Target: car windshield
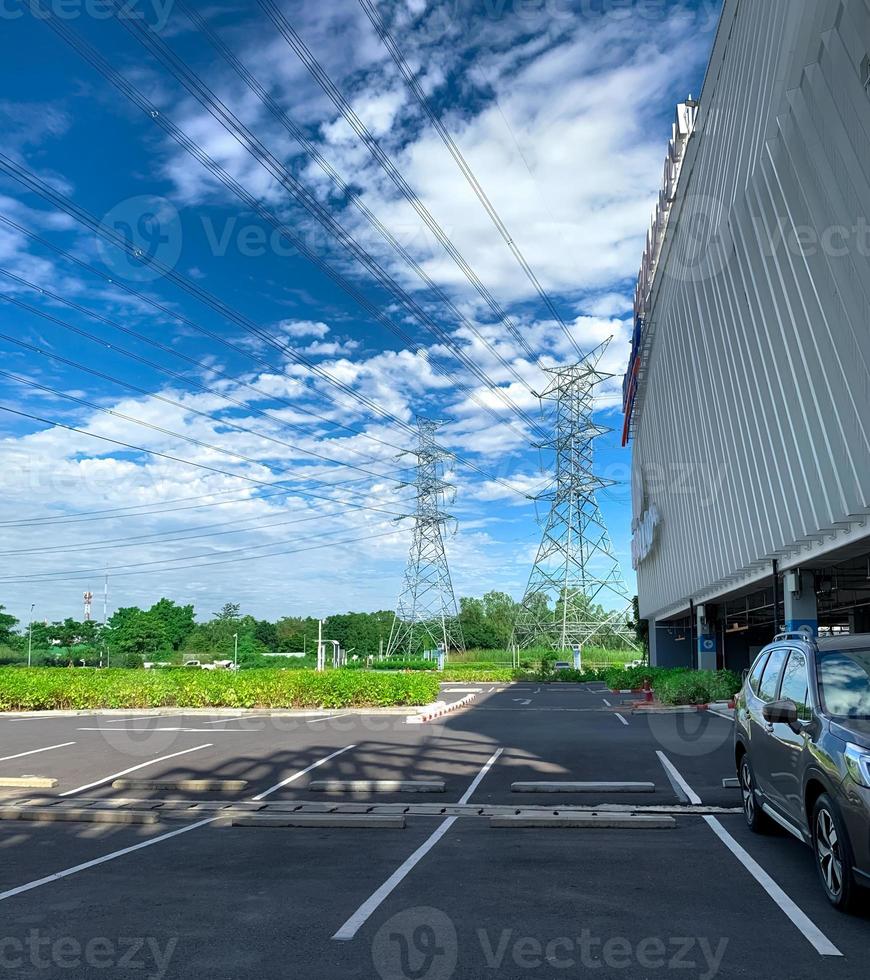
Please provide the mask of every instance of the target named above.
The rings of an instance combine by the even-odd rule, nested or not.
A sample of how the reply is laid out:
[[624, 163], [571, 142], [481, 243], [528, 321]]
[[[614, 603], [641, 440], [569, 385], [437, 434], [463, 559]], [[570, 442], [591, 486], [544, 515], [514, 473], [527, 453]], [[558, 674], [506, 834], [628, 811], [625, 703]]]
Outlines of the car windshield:
[[825, 712], [835, 717], [856, 718], [870, 718], [870, 649], [847, 650], [835, 650], [823, 652], [819, 662], [819, 679], [822, 704]]

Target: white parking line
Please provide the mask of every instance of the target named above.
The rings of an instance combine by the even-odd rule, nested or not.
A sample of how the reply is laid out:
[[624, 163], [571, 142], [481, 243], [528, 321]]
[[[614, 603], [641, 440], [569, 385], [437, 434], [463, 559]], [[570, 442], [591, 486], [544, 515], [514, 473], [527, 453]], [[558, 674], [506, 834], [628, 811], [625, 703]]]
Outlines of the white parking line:
[[148, 716], [140, 716], [116, 718], [104, 718], [103, 720], [104, 724], [114, 724], [118, 722], [130, 722], [142, 720], [147, 720], [156, 716], [150, 715]]
[[252, 801], [259, 801], [270, 795], [277, 790], [293, 782], [309, 772], [345, 752], [355, 748], [355, 744], [351, 744], [319, 760], [302, 770], [297, 772], [271, 787], [262, 793], [252, 797]]
[[662, 751], [658, 750], [656, 753], [672, 785], [677, 793], [677, 795], [693, 805], [699, 805], [703, 802]]
[[96, 781], [59, 794], [61, 797], [68, 796], [98, 786], [135, 771], [179, 756], [200, 750], [208, 747], [212, 747], [212, 743], [207, 743], [202, 745], [187, 749], [161, 757], [141, 763], [137, 765], [113, 774]]
[[610, 701], [605, 698], [602, 698], [603, 703], [607, 706], [610, 707], [612, 706]]
[[[763, 888], [798, 930], [816, 950], [821, 956], [843, 956], [841, 952], [821, 931], [758, 863], [728, 832], [716, 817], [704, 814], [704, 819], [717, 836]], [[669, 775], [674, 777], [687, 794], [694, 805], [702, 801], [669, 760], [659, 751], [657, 753]]]
[[727, 847], [766, 891], [796, 927], [822, 956], [843, 956], [841, 952], [791, 899], [770, 876], [727, 831], [715, 817], [706, 814], [703, 818]]
[[[147, 729], [129, 729], [140, 734], [149, 733], [166, 732], [199, 733], [218, 734], [222, 733], [233, 734], [248, 733], [254, 730], [244, 729], [237, 729], [225, 731], [221, 729], [193, 728], [176, 727], [156, 727]], [[103, 727], [79, 727], [77, 731], [108, 731]], [[125, 729], [111, 729], [116, 731]]]
[[[409, 856], [406, 860], [339, 929], [332, 937], [333, 940], [345, 941], [353, 939], [362, 926], [379, 906], [433, 847], [437, 844], [452, 826], [458, 818], [452, 816], [445, 819], [429, 838]], [[462, 804], [467, 803], [474, 791], [504, 750], [500, 747], [484, 765], [458, 802]]]
[[10, 898], [43, 885], [56, 881], [131, 853], [196, 829], [219, 819], [215, 817], [206, 819], [114, 852], [48, 876], [33, 881], [0, 893], [0, 901]]
[[628, 726], [629, 723], [625, 717], [621, 714], [617, 712], [614, 712], [614, 716], [624, 725]]
[[306, 719], [307, 723], [314, 723], [335, 718], [347, 716], [348, 712], [339, 712], [331, 714], [314, 718]]
[[61, 743], [12, 755], [0, 758], [0, 762], [7, 761], [51, 750], [76, 744], [73, 740], [65, 743]]

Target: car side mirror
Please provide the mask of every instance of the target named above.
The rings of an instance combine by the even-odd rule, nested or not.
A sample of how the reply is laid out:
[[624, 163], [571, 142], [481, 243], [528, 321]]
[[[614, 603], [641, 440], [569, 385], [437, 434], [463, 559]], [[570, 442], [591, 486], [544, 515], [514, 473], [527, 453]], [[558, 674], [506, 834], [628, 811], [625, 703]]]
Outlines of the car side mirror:
[[783, 723], [796, 730], [798, 727], [798, 710], [796, 704], [790, 700], [782, 700], [765, 704], [762, 709], [762, 714], [765, 721], [772, 724], [779, 723]]

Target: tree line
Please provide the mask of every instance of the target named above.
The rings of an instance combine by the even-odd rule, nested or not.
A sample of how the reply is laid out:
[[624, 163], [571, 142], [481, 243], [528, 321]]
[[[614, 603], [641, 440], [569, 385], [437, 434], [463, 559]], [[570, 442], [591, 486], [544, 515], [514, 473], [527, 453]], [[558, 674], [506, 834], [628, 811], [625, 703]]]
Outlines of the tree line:
[[[273, 621], [243, 614], [239, 604], [228, 602], [206, 620], [197, 620], [194, 605], [182, 605], [163, 597], [147, 610], [135, 606], [118, 608], [105, 624], [68, 618], [61, 621], [21, 623], [0, 606], [0, 663], [22, 662], [30, 649], [33, 664], [139, 666], [144, 660], [178, 662], [190, 659], [233, 659], [237, 642], [239, 661], [255, 659], [267, 653], [299, 652], [311, 658], [315, 657], [319, 623], [315, 617], [285, 616]], [[463, 596], [460, 601], [460, 622], [467, 649], [505, 650], [509, 644], [519, 604], [504, 592], [492, 591], [480, 598]], [[376, 656], [387, 648], [394, 614], [390, 609], [371, 612], [350, 612], [330, 615], [323, 620], [322, 633], [324, 641], [337, 641], [350, 657]], [[597, 612], [604, 620], [608, 614], [602, 609]], [[608, 645], [605, 634], [600, 645]]]

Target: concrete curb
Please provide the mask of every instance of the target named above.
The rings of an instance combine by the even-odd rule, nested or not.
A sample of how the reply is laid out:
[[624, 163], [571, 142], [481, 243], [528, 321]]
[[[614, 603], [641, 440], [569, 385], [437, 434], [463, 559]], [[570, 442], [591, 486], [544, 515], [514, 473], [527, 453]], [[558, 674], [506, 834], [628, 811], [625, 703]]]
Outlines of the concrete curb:
[[403, 705], [388, 707], [322, 708], [232, 708], [222, 707], [208, 708], [176, 707], [108, 709], [103, 708], [20, 711], [0, 711], [0, 719], [40, 717], [79, 717], [96, 715], [114, 717], [134, 714], [138, 715], [159, 717], [169, 715], [211, 716], [270, 717], [305, 717], [326, 716], [339, 713], [365, 715], [407, 715], [408, 709], [426, 710], [428, 706]]
[[53, 778], [29, 776], [23, 777], [0, 777], [0, 787], [33, 788], [55, 788], [58, 784], [58, 780]]
[[442, 707], [437, 707], [433, 710], [406, 718], [407, 724], [420, 724], [425, 723], [465, 706], [477, 697], [477, 693], [471, 693], [455, 702], [446, 704]]
[[352, 828], [375, 829], [405, 829], [405, 815], [390, 816], [361, 814], [304, 814], [283, 816], [275, 815], [239, 815], [229, 818], [229, 825], [233, 827], [312, 828]]
[[597, 813], [561, 815], [522, 814], [490, 817], [490, 828], [539, 828], [606, 829], [672, 829], [676, 827], [675, 819], [669, 816], [601, 814]]
[[0, 820], [21, 820], [37, 822], [79, 822], [125, 824], [156, 824], [159, 820], [158, 814], [148, 811], [132, 811], [81, 809], [72, 809], [5, 806], [0, 808]]
[[422, 793], [445, 793], [445, 784], [443, 780], [348, 780], [328, 779], [312, 781], [309, 786], [310, 790], [316, 792], [399, 792]]
[[168, 780], [156, 779], [152, 780], [142, 779], [118, 779], [112, 782], [112, 789], [174, 790], [198, 792], [202, 791], [231, 792], [244, 790], [248, 785], [248, 780], [192, 779]]
[[590, 782], [568, 782], [543, 781], [541, 782], [515, 782], [511, 784], [511, 792], [520, 793], [584, 793], [593, 792], [616, 793], [655, 793], [655, 784], [651, 782], [610, 782], [606, 781]]

